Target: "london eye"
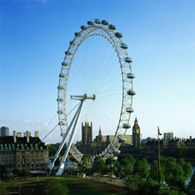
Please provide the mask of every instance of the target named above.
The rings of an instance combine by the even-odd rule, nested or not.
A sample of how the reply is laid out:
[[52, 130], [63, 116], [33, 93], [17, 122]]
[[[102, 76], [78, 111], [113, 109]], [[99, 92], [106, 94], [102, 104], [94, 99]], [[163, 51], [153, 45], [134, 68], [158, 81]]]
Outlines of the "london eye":
[[62, 140], [58, 150], [50, 166], [51, 170], [53, 168], [56, 160], [59, 156], [62, 149], [65, 145], [65, 152], [61, 160], [59, 169], [55, 175], [62, 175], [64, 170], [68, 154], [72, 155], [76, 161], [80, 162], [84, 154], [76, 147], [75, 140], [78, 140], [80, 135], [77, 129], [81, 121], [90, 120], [93, 122], [93, 128], [97, 129], [101, 126], [102, 129], [113, 135], [112, 139], [106, 147], [102, 151], [97, 154], [94, 154], [94, 157], [98, 155], [105, 159], [111, 156], [117, 155], [120, 153], [119, 146], [126, 141], [123, 137], [131, 127], [130, 124], [130, 118], [133, 111], [134, 111], [132, 106], [135, 93], [133, 86], [133, 81], [135, 77], [132, 71], [132, 60], [128, 55], [128, 45], [123, 42], [123, 35], [117, 30], [115, 25], [109, 23], [108, 21], [96, 19], [93, 21], [88, 21], [86, 25], [82, 25], [79, 31], [74, 33], [74, 38], [69, 43], [69, 47], [65, 52], [65, 56], [62, 62], [59, 77], [57, 101], [57, 110]]

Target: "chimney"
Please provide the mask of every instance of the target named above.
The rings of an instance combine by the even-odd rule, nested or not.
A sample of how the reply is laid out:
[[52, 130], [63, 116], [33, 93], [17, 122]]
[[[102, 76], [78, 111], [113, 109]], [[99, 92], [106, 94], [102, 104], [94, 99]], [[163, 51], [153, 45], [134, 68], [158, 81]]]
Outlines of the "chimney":
[[26, 131], [26, 138], [28, 144], [30, 141], [30, 132], [28, 131]]
[[35, 137], [39, 138], [39, 131], [35, 131]]
[[16, 131], [13, 131], [13, 135], [14, 143], [16, 143], [16, 137], [17, 139], [16, 135]]

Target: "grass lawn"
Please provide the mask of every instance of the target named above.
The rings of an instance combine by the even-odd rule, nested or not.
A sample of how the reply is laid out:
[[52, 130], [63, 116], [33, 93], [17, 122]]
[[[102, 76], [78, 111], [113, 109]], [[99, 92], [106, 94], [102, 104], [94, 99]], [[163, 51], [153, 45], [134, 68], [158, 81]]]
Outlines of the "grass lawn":
[[[57, 185], [56, 184], [60, 185], [60, 187], [64, 188], [64, 192], [61, 194], [84, 195], [90, 195], [113, 194], [122, 195], [127, 194], [127, 193], [126, 189], [107, 184], [102, 183], [86, 179], [74, 177], [38, 177], [36, 178], [20, 179], [12, 181], [2, 182], [0, 182], [0, 195], [5, 194], [11, 194], [32, 195], [36, 194], [37, 195], [41, 194], [44, 195], [44, 189], [51, 188], [49, 187], [54, 189]], [[58, 195], [56, 192], [52, 193], [52, 189], [46, 194], [52, 194]]]

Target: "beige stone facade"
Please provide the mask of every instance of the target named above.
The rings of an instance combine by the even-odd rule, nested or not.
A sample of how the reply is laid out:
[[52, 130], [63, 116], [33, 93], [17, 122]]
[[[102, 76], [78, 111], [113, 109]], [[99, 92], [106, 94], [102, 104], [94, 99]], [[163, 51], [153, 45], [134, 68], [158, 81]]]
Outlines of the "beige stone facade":
[[47, 169], [47, 164], [49, 156], [49, 154], [47, 146], [42, 142], [38, 136], [37, 132], [35, 132], [36, 137], [32, 137], [29, 132], [26, 132], [24, 136], [22, 138], [21, 134], [16, 134], [15, 131], [13, 136], [6, 136], [0, 137], [0, 164], [6, 167], [9, 171], [13, 171], [15, 169], [24, 169], [28, 171], [42, 171]]

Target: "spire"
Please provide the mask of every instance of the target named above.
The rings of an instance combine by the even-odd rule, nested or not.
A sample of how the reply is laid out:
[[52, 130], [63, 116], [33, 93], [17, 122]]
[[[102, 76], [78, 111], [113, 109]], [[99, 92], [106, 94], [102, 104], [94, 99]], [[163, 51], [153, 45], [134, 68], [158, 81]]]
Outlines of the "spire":
[[100, 126], [99, 128], [99, 136], [101, 136], [102, 135], [101, 128]]
[[139, 125], [138, 124], [138, 121], [136, 116], [134, 123], [135, 124]]

